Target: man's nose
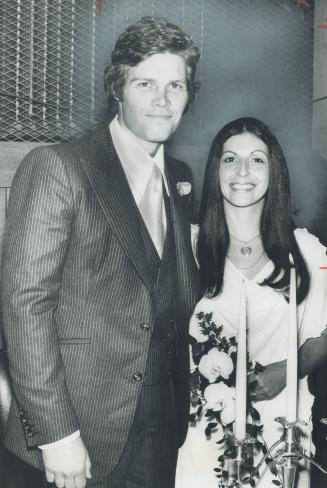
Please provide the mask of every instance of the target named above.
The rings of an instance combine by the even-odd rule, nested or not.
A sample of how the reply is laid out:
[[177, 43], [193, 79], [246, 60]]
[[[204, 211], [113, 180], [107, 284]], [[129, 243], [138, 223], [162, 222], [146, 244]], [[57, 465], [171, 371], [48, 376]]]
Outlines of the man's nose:
[[163, 87], [164, 88], [157, 88], [153, 101], [154, 104], [161, 107], [165, 107], [169, 105], [170, 101], [168, 96], [167, 89]]

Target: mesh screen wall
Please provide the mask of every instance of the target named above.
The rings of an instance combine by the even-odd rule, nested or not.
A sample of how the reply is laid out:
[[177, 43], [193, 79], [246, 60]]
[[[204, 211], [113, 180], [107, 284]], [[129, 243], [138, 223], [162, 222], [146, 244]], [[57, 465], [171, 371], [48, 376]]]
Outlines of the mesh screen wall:
[[[103, 91], [103, 70], [117, 36], [126, 26], [144, 15], [162, 15], [176, 21], [192, 34], [202, 53], [199, 74], [203, 85], [197, 106], [187, 118], [184, 132], [191, 129], [203, 145], [203, 136], [213, 134], [219, 123], [247, 111], [264, 117], [272, 110], [268, 121], [278, 126], [278, 132], [286, 132], [281, 128], [286, 112], [292, 116], [292, 125], [287, 132], [297, 133], [299, 127], [302, 132], [309, 133], [310, 117], [303, 117], [304, 111], [311, 112], [312, 54], [312, 8], [307, 7], [311, 3], [294, 0], [179, 0], [175, 1], [145, 0], [2, 0], [0, 9], [1, 38], [1, 112], [0, 139], [5, 140], [55, 141], [69, 138], [92, 126], [106, 116], [106, 103]], [[210, 128], [216, 119], [215, 129]]]
[[327, 179], [321, 162], [311, 150], [313, 32], [313, 0], [71, 0], [1, 0], [0, 5], [1, 42], [0, 49], [1, 73], [0, 106], [0, 170], [7, 168], [2, 186], [9, 186], [13, 174], [21, 158], [33, 144], [58, 141], [72, 138], [91, 128], [108, 117], [107, 103], [103, 88], [103, 72], [117, 37], [126, 27], [144, 15], [164, 16], [180, 25], [192, 35], [202, 54], [197, 73], [203, 85], [198, 97], [168, 145], [171, 154], [191, 164], [195, 178], [197, 199], [199, 198], [205, 163], [211, 141], [219, 128], [228, 121], [243, 115], [256, 116], [268, 124], [278, 137], [285, 150], [292, 178], [293, 202], [299, 224], [306, 225], [314, 219], [324, 189], [320, 182]]
[[96, 45], [96, 4], [90, 1], [62, 0], [55, 1], [45, 0], [41, 2], [33, 0], [27, 1], [2, 1], [0, 18], [2, 36], [1, 59], [1, 138], [13, 140], [44, 140], [51, 141], [66, 138], [77, 133], [95, 121], [95, 107], [96, 75], [101, 76], [100, 72], [95, 70], [95, 58], [100, 47]]

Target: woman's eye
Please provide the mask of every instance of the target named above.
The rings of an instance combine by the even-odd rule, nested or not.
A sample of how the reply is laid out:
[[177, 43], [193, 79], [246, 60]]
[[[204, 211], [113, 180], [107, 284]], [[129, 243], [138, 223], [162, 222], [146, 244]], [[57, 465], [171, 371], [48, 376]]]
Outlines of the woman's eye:
[[235, 157], [231, 156], [227, 156], [229, 157], [226, 157], [222, 160], [227, 163], [231, 163], [235, 161]]
[[262, 158], [258, 157], [254, 157], [253, 159], [252, 157], [252, 161], [259, 164], [263, 164], [265, 162]]

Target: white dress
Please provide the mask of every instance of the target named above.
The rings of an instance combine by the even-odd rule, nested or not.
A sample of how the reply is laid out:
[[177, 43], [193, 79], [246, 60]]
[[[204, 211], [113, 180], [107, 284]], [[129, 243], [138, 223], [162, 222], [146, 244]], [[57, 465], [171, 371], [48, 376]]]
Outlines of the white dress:
[[[270, 260], [252, 280], [243, 277], [246, 284], [247, 306], [248, 344], [250, 360], [257, 361], [263, 365], [286, 359], [288, 315], [288, 305], [283, 296], [269, 287], [259, 285], [272, 271], [273, 265]], [[298, 306], [298, 318], [299, 330], [298, 341], [299, 347], [309, 338], [318, 337], [326, 327], [327, 319], [327, 271], [318, 268], [327, 264], [326, 248], [319, 243], [318, 239], [303, 229], [295, 229], [295, 236], [311, 276], [311, 286], [305, 301]], [[223, 434], [219, 430], [211, 440], [207, 440], [204, 431], [204, 422], [199, 421], [194, 428], [190, 425], [185, 443], [179, 451], [175, 488], [217, 488], [218, 484], [213, 468], [217, 465], [217, 458], [224, 448], [215, 442]], [[197, 313], [201, 311], [206, 313], [213, 312], [213, 319], [218, 326], [223, 325], [223, 335], [229, 337], [237, 335], [242, 275], [227, 258], [225, 266], [223, 293], [211, 299], [204, 297], [197, 304], [190, 322], [190, 334], [196, 335], [198, 324]], [[285, 389], [272, 400], [256, 402], [255, 407], [260, 413], [264, 439], [269, 447], [281, 437], [281, 426], [273, 420], [278, 416], [285, 416]], [[298, 418], [308, 422], [303, 442], [305, 446], [306, 453], [310, 455], [311, 445], [311, 409], [313, 398], [308, 389], [307, 377], [299, 381], [298, 394]], [[255, 485], [259, 488], [272, 487], [270, 470], [264, 464], [260, 474], [260, 481]], [[309, 478], [307, 470], [300, 472], [300, 479], [296, 488], [309, 488]]]

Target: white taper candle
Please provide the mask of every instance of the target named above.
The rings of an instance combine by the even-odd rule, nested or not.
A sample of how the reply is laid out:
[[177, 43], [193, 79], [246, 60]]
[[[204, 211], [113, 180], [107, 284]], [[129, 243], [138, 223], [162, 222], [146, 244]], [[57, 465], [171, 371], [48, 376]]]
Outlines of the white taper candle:
[[234, 430], [234, 434], [237, 440], [241, 441], [245, 439], [246, 433], [246, 417], [247, 395], [247, 359], [246, 316], [246, 286], [243, 278], [242, 277], [240, 303], [239, 321], [238, 338], [237, 355], [236, 376], [236, 413]]
[[289, 311], [288, 337], [287, 350], [287, 367], [286, 390], [286, 420], [289, 422], [295, 422], [297, 419], [297, 357], [298, 350], [297, 343], [297, 315], [296, 292], [296, 273], [292, 256], [290, 253], [289, 258], [291, 266], [290, 275]]

